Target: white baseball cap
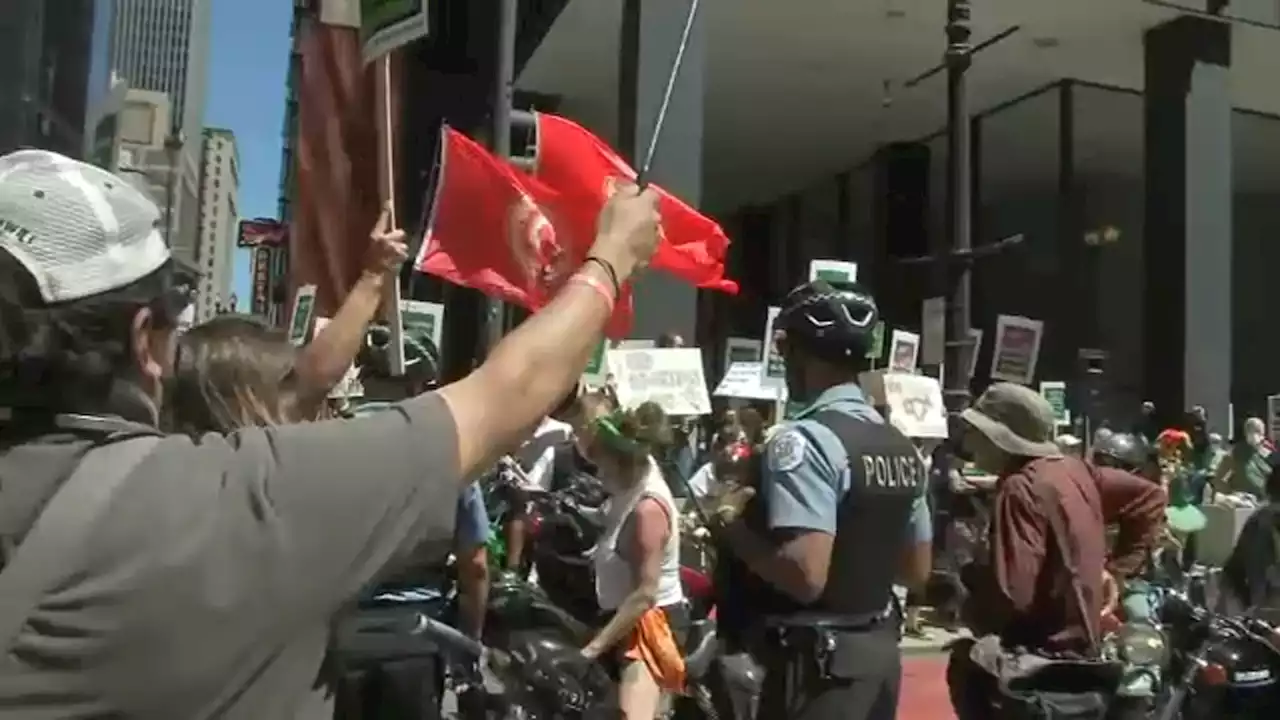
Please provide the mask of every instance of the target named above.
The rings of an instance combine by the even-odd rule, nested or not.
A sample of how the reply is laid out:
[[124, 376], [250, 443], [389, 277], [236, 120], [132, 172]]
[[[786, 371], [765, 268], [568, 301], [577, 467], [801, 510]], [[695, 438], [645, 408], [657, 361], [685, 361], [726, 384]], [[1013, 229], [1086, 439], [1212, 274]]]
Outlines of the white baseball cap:
[[19, 261], [34, 278], [45, 303], [53, 304], [86, 298], [129, 286], [161, 268], [171, 257], [167, 244], [157, 228], [161, 213], [155, 203], [127, 181], [100, 168], [44, 150], [23, 150], [0, 156], [0, 247]]

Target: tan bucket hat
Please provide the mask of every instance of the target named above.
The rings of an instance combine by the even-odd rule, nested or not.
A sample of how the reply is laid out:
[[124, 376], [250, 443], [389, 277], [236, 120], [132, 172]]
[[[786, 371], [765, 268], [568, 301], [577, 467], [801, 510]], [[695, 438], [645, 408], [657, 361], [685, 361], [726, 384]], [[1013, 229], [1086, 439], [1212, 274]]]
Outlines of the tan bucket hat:
[[1051, 406], [1039, 393], [1023, 386], [1000, 381], [992, 385], [961, 415], [962, 419], [986, 437], [1000, 449], [1015, 456], [1030, 457], [1059, 457], [1063, 452], [1054, 441], [1053, 434], [1055, 421]]

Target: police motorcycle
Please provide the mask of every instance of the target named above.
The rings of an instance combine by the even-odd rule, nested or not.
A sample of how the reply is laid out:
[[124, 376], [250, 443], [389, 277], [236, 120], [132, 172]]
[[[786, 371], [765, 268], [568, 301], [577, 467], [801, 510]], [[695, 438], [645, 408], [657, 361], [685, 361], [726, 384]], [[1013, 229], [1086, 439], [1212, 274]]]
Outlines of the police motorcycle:
[[338, 643], [363, 661], [386, 663], [414, 656], [442, 657], [453, 677], [463, 679], [454, 686], [458, 692], [475, 692], [479, 698], [470, 711], [487, 720], [603, 720], [617, 717], [615, 686], [602, 668], [582, 661], [578, 646], [529, 632], [508, 638], [509, 646], [500, 650], [483, 645], [431, 615], [428, 608], [410, 612], [363, 613], [338, 626]]
[[1210, 718], [1249, 720], [1276, 717], [1280, 707], [1280, 634], [1274, 626], [1249, 615], [1234, 617], [1210, 611], [1192, 600], [1186, 593], [1171, 591], [1165, 595], [1160, 613], [1170, 647], [1168, 681], [1161, 693], [1152, 716], [1156, 720], [1198, 720]]

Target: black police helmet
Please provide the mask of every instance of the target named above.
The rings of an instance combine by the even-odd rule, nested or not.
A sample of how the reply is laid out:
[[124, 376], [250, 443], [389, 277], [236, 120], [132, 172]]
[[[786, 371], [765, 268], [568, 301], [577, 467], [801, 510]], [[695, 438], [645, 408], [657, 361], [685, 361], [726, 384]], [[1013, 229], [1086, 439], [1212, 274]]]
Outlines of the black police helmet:
[[785, 332], [788, 345], [823, 359], [836, 362], [844, 362], [865, 357], [873, 338], [873, 334], [880, 317], [876, 301], [866, 289], [854, 283], [844, 283], [817, 279], [795, 288], [785, 298], [775, 326]]
[[1139, 468], [1147, 462], [1148, 455], [1146, 443], [1134, 435], [1129, 433], [1114, 432], [1102, 439], [1094, 446], [1093, 451], [1094, 457], [1109, 465], [1132, 469]]

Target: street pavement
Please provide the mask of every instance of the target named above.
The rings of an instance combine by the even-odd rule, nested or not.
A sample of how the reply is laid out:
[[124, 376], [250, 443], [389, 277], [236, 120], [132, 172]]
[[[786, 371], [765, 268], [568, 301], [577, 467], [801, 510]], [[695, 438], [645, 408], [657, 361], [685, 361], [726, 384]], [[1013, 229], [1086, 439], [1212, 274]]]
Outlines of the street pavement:
[[945, 677], [947, 658], [944, 653], [918, 654], [904, 657], [902, 681], [897, 720], [955, 720], [948, 693]]

